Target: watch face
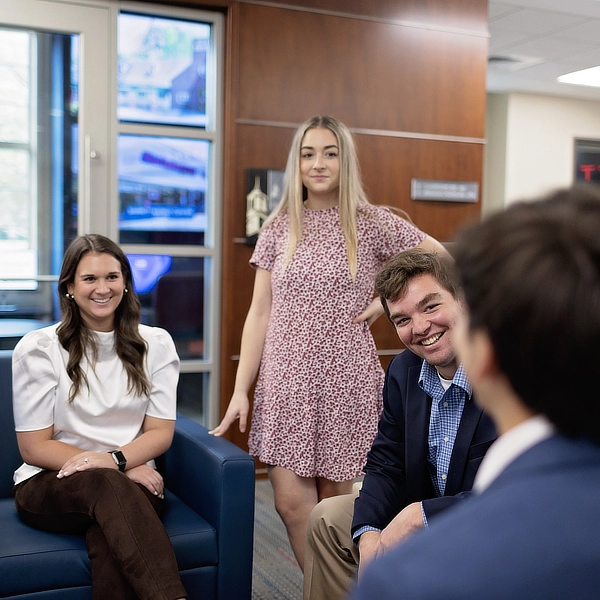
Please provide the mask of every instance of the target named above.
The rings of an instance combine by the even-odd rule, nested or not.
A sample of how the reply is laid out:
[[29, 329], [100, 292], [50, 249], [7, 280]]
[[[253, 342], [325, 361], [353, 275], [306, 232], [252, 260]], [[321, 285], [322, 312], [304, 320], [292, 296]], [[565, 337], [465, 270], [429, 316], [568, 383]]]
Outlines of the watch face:
[[125, 457], [122, 451], [113, 451], [111, 453], [115, 462], [118, 466], [120, 471], [124, 471], [127, 462]]

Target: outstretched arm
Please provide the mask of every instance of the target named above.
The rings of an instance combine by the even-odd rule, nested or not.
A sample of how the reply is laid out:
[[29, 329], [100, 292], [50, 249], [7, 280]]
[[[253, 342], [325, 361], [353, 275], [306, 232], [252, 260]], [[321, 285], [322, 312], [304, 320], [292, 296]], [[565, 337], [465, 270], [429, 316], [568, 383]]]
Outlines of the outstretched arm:
[[248, 393], [257, 375], [262, 355], [267, 328], [270, 316], [272, 296], [271, 291], [271, 273], [264, 269], [258, 268], [256, 272], [252, 301], [243, 329], [239, 363], [236, 376], [234, 391], [227, 410], [220, 424], [209, 433], [218, 436], [223, 436], [235, 420], [239, 419], [239, 431], [246, 432], [249, 409]]

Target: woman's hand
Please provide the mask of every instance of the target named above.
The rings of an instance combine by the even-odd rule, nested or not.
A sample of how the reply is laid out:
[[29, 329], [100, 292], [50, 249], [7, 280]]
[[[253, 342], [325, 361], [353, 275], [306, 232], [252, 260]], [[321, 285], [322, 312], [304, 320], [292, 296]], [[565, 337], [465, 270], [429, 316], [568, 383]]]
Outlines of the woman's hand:
[[252, 299], [250, 308], [244, 324], [242, 335], [239, 366], [237, 370], [234, 391], [226, 413], [220, 424], [208, 433], [218, 436], [223, 436], [235, 420], [239, 418], [239, 429], [242, 433], [246, 431], [249, 409], [248, 391], [255, 379], [260, 365], [271, 309], [272, 296], [270, 271], [257, 267]]
[[110, 454], [106, 452], [95, 452], [87, 451], [75, 455], [67, 460], [56, 475], [59, 479], [73, 474], [74, 473], [91, 469], [104, 468], [118, 468]]
[[239, 429], [242, 433], [246, 431], [249, 408], [249, 402], [248, 395], [242, 391], [234, 392], [227, 410], [220, 424], [208, 433], [217, 436], [223, 436], [236, 419], [239, 419]]
[[354, 324], [358, 324], [366, 321], [369, 328], [384, 312], [384, 310], [379, 297], [375, 297], [363, 312], [356, 317], [353, 321]]
[[151, 493], [160, 498], [164, 498], [164, 480], [158, 471], [148, 465], [144, 464], [132, 468], [125, 471], [125, 475], [133, 481], [146, 487]]

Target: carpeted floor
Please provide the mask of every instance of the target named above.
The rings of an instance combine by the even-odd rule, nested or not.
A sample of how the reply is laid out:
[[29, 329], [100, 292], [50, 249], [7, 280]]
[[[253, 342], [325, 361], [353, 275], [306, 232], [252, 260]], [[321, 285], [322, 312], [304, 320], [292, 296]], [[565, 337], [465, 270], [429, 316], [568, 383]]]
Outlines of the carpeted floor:
[[293, 555], [284, 525], [274, 507], [272, 489], [269, 480], [256, 480], [253, 582], [252, 600], [302, 600], [302, 574]]

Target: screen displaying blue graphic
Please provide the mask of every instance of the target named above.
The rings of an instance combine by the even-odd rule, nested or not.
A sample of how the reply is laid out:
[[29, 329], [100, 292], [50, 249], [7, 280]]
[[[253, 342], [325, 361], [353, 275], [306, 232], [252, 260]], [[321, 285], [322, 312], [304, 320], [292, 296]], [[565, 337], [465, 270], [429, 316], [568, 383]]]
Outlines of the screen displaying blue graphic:
[[[210, 143], [205, 140], [194, 140], [178, 138], [130, 135], [120, 135], [118, 139], [118, 180], [120, 207], [119, 228], [122, 235], [124, 231], [161, 232], [206, 232], [206, 207], [207, 175]], [[127, 241], [121, 234], [121, 242]]]
[[127, 254], [131, 267], [134, 284], [134, 288], [137, 294], [144, 294], [150, 292], [154, 287], [161, 276], [170, 270], [172, 263], [172, 257], [168, 255], [150, 254]]

